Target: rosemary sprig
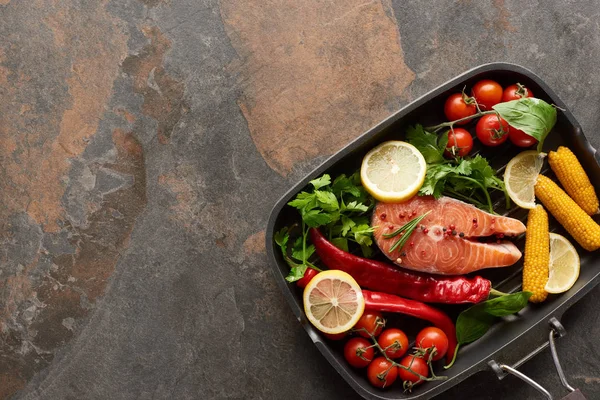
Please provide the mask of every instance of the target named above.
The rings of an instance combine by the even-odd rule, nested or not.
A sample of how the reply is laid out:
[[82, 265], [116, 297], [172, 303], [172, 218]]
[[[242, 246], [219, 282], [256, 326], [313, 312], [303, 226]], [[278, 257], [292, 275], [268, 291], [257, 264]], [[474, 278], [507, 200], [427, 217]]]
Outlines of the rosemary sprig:
[[431, 210], [411, 220], [401, 227], [395, 231], [391, 233], [387, 234], [383, 234], [383, 238], [392, 238], [401, 234], [402, 234], [399, 240], [391, 247], [389, 251], [392, 252], [397, 249], [401, 250], [408, 240], [414, 230], [418, 225], [431, 211]]

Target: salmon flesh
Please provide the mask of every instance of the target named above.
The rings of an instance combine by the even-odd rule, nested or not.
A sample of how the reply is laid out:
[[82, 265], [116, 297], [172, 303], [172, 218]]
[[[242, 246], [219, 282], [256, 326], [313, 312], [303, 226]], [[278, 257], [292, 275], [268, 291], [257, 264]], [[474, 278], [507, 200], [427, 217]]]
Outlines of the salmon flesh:
[[[436, 274], [456, 275], [465, 274], [482, 269], [510, 266], [519, 260], [522, 254], [513, 243], [502, 238], [515, 236], [524, 233], [527, 227], [517, 219], [490, 214], [462, 201], [447, 197], [436, 199], [430, 196], [415, 196], [411, 200], [401, 203], [378, 203], [373, 211], [372, 222], [376, 243], [385, 255], [398, 265], [412, 270]], [[420, 223], [403, 247], [390, 252], [391, 247], [399, 240], [400, 236], [385, 239], [384, 235], [394, 232], [411, 220], [427, 212], [431, 211]], [[494, 239], [491, 243], [479, 242], [478, 237], [490, 237]]]

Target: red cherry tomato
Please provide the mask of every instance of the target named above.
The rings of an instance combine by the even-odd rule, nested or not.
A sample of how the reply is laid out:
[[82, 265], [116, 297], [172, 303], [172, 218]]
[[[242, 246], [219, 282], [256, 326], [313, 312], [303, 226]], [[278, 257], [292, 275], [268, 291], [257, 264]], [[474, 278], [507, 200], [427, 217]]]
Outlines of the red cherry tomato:
[[528, 89], [524, 86], [518, 83], [509, 86], [504, 89], [501, 102], [505, 102], [520, 99], [526, 97], [534, 97], [533, 93]]
[[408, 350], [408, 339], [405, 333], [399, 329], [394, 328], [390, 328], [385, 330], [380, 334], [378, 338], [378, 342], [382, 349], [384, 349], [388, 357], [392, 359], [399, 358], [405, 354]]
[[381, 388], [387, 387], [391, 385], [396, 381], [398, 374], [398, 367], [392, 365], [386, 358], [382, 357], [378, 357], [369, 364], [367, 371], [367, 376], [369, 381], [373, 386]]
[[[444, 108], [444, 112], [448, 120], [452, 121], [467, 117], [472, 115], [476, 113], [476, 107], [474, 103], [470, 104], [466, 103], [462, 93], [456, 93], [449, 96], [445, 103]], [[470, 119], [456, 124], [462, 125], [468, 123]]]
[[417, 385], [423, 382], [422, 378], [417, 375], [418, 374], [424, 377], [429, 377], [429, 367], [424, 359], [413, 355], [408, 355], [401, 360], [400, 365], [410, 368], [412, 372], [408, 370], [398, 366], [398, 373], [402, 381], [410, 381], [413, 385]]
[[[479, 140], [486, 146], [497, 146], [503, 143], [508, 139], [509, 133], [509, 126], [506, 121], [495, 114], [488, 114], [481, 117], [476, 126], [476, 134]], [[502, 124], [502, 130], [500, 129]]]
[[537, 143], [538, 140], [522, 131], [513, 127], [510, 127], [509, 138], [514, 145], [521, 147], [529, 147]]
[[476, 100], [479, 105], [480, 109], [485, 110], [491, 110], [493, 105], [500, 103], [503, 94], [503, 90], [501, 85], [494, 81], [490, 80], [480, 80], [473, 86], [472, 93]]
[[[425, 349], [429, 349], [435, 346], [436, 352], [434, 356], [432, 357], [432, 361], [436, 361], [442, 358], [446, 355], [449, 345], [448, 339], [445, 333], [441, 329], [434, 327], [427, 327], [419, 332], [416, 338], [416, 345], [421, 348]], [[429, 358], [429, 351], [427, 356]]]
[[444, 154], [448, 157], [454, 157], [459, 156], [463, 157], [469, 153], [472, 149], [473, 145], [473, 140], [471, 134], [466, 130], [462, 128], [455, 128], [447, 132], [448, 139], [448, 143]]
[[330, 340], [337, 341], [344, 339], [347, 335], [347, 332], [341, 332], [343, 333], [333, 334], [323, 333], [326, 338]]
[[304, 274], [303, 278], [302, 278], [297, 281], [296, 282], [297, 286], [301, 288], [305, 288], [308, 284], [318, 272], [317, 270], [311, 268], [307, 268]]
[[356, 337], [349, 340], [346, 344], [344, 348], [344, 356], [347, 362], [352, 366], [356, 368], [364, 368], [370, 364], [374, 357], [374, 349], [369, 341], [361, 337]]
[[365, 311], [359, 320], [353, 328], [358, 334], [366, 338], [370, 338], [369, 332], [374, 336], [378, 336], [381, 332], [385, 324], [385, 320], [380, 312]]

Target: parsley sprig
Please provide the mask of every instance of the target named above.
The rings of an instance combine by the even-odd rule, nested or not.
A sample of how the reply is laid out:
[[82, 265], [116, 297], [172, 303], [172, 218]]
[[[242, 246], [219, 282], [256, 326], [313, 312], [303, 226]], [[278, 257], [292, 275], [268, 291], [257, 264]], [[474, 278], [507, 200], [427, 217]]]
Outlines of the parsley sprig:
[[321, 228], [325, 236], [336, 246], [348, 252], [353, 243], [358, 245], [365, 257], [371, 257], [373, 241], [372, 236], [373, 229], [369, 223], [368, 213], [374, 205], [374, 200], [361, 185], [359, 172], [350, 176], [340, 175], [332, 182], [330, 175], [326, 174], [309, 182], [309, 187], [307, 191], [300, 192], [288, 205], [298, 210], [302, 219], [301, 226], [301, 233], [296, 237], [290, 252], [288, 246], [292, 232], [292, 228], [286, 227], [276, 233], [274, 239], [281, 249], [285, 260], [291, 268], [290, 273], [286, 278], [290, 283], [302, 278], [308, 267], [318, 269], [310, 260], [314, 253], [314, 246], [307, 241], [309, 228]]
[[407, 128], [407, 140], [417, 148], [423, 155], [427, 163], [426, 177], [423, 185], [419, 191], [419, 195], [432, 195], [436, 198], [445, 195], [467, 201], [492, 213], [494, 212], [490, 194], [490, 190], [500, 190], [504, 192], [508, 208], [510, 204], [503, 180], [496, 176], [496, 172], [484, 157], [477, 155], [471, 158], [465, 158], [457, 157], [450, 160], [443, 157], [448, 138], [445, 134], [439, 135], [426, 131], [420, 124]]

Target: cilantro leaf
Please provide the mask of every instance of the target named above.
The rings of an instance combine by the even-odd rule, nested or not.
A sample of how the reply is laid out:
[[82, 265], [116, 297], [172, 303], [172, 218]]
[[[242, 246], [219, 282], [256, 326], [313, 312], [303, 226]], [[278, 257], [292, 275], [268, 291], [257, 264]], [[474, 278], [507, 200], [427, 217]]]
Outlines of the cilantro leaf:
[[283, 249], [287, 249], [287, 245], [289, 238], [289, 228], [285, 227], [275, 233], [274, 238], [275, 241], [277, 245], [278, 245]]
[[369, 210], [368, 206], [362, 203], [360, 203], [356, 201], [353, 201], [349, 203], [344, 207], [344, 211], [350, 211], [365, 212]]
[[315, 189], [319, 189], [323, 187], [327, 186], [331, 184], [331, 179], [329, 175], [325, 174], [320, 177], [316, 179], [310, 181], [310, 183]]
[[372, 234], [374, 230], [370, 225], [366, 224], [359, 224], [361, 225], [356, 225], [351, 228], [351, 230], [354, 235], [355, 240], [358, 244], [367, 246], [371, 246], [373, 242], [372, 239]]
[[336, 237], [331, 240], [331, 243], [335, 245], [337, 247], [347, 252], [349, 251], [348, 245], [348, 241], [346, 238], [340, 237]]
[[291, 255], [294, 259], [302, 261], [303, 260], [307, 260], [315, 253], [315, 248], [312, 244], [307, 246], [303, 250], [303, 237], [298, 237], [293, 246]]
[[295, 199], [289, 202], [288, 201], [288, 205], [297, 209], [301, 211], [304, 210], [308, 210], [312, 209], [317, 206], [317, 199], [315, 194], [306, 192], [302, 192], [297, 195]]
[[[285, 279], [289, 282], [293, 282], [298, 280], [302, 278], [308, 266], [307, 264], [300, 264], [295, 262], [288, 256], [287, 251], [287, 245], [290, 237], [288, 228], [286, 226], [274, 234], [274, 238], [275, 242], [279, 245], [282, 252], [283, 257], [286, 262], [290, 267], [290, 272]], [[301, 260], [303, 256], [300, 254], [293, 254], [292, 257]], [[293, 247], [297, 247], [297, 240]], [[314, 246], [311, 250], [314, 251]], [[303, 238], [299, 238], [300, 240]]]
[[311, 227], [315, 228], [320, 226], [325, 225], [331, 222], [331, 218], [329, 214], [324, 213], [320, 210], [314, 209], [306, 212], [302, 214], [302, 218], [305, 223]]
[[308, 266], [306, 265], [296, 265], [290, 269], [290, 273], [286, 276], [285, 280], [291, 283], [299, 280], [303, 278], [305, 273]]
[[360, 187], [355, 184], [352, 179], [346, 176], [345, 174], [342, 174], [336, 178], [333, 183], [331, 188], [333, 193], [339, 198], [345, 193], [347, 193], [357, 198], [361, 196], [361, 192]]
[[408, 127], [406, 136], [409, 143], [415, 146], [422, 154], [428, 164], [445, 162], [443, 155], [447, 143], [447, 135], [442, 135], [438, 138], [437, 134], [428, 132], [423, 129], [422, 125], [418, 124], [417, 125]]
[[342, 225], [340, 235], [343, 237], [345, 237], [351, 229], [353, 227], [356, 225], [355, 221], [348, 217], [344, 216], [343, 215], [341, 219]]
[[326, 191], [315, 190], [315, 194], [319, 205], [323, 210], [328, 211], [334, 211], [339, 209], [339, 204], [337, 199], [334, 193]]

